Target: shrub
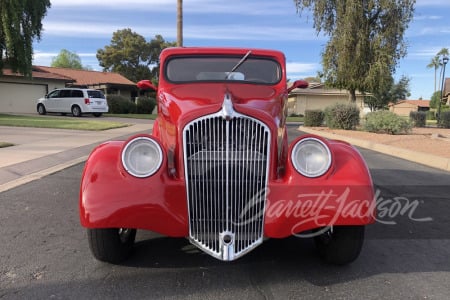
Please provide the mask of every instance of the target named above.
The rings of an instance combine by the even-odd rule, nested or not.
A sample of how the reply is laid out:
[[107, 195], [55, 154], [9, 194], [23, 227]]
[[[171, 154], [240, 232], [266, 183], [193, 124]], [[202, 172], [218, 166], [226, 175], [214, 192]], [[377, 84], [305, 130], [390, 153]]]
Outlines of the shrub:
[[441, 112], [439, 124], [440, 127], [449, 128], [450, 128], [450, 111], [444, 111], [446, 112]]
[[156, 101], [154, 98], [144, 97], [138, 97], [136, 100], [136, 112], [139, 114], [151, 114], [153, 111], [156, 105]]
[[427, 111], [426, 114], [426, 119], [429, 120], [436, 120], [436, 118], [435, 111]]
[[304, 126], [313, 127], [317, 127], [322, 125], [324, 118], [324, 112], [320, 110], [305, 110]]
[[427, 113], [422, 111], [411, 111], [410, 114], [410, 120], [414, 127], [425, 127], [426, 123], [426, 121]]
[[107, 100], [109, 108], [109, 113], [118, 114], [122, 114], [135, 113], [136, 111], [136, 104], [124, 97], [119, 95], [109, 95], [111, 96], [107, 96]]
[[331, 128], [350, 130], [354, 129], [358, 125], [360, 120], [360, 115], [359, 117], [360, 112], [357, 106], [353, 104], [341, 104], [337, 103], [337, 104], [330, 106], [325, 109], [325, 120], [328, 127]]
[[388, 111], [377, 111], [366, 114], [364, 128], [366, 131], [380, 133], [399, 134], [403, 133], [407, 134], [411, 129], [411, 125], [408, 121], [392, 112]]

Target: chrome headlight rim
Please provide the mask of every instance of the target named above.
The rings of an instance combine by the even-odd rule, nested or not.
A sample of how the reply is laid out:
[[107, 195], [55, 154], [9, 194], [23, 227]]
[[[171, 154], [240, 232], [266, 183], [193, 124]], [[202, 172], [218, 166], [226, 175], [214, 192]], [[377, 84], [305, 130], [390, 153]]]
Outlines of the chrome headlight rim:
[[[123, 167], [127, 173], [135, 177], [140, 178], [146, 178], [151, 176], [158, 172], [162, 165], [164, 158], [162, 149], [160, 144], [156, 140], [151, 137], [147, 136], [138, 136], [134, 137], [127, 141], [121, 152], [121, 162]], [[150, 145], [157, 155], [157, 162], [150, 168], [145, 172], [141, 171], [137, 171], [135, 167], [130, 164], [130, 152], [136, 149], [137, 144], [143, 142], [145, 144]]]
[[[296, 142], [296, 143], [292, 149], [291, 154], [291, 160], [292, 164], [297, 172], [302, 175], [309, 178], [316, 178], [322, 176], [328, 172], [331, 166], [332, 162], [332, 154], [330, 149], [326, 142], [316, 137], [305, 137]], [[315, 172], [308, 172], [304, 171], [302, 167], [300, 167], [299, 163], [296, 158], [296, 154], [298, 153], [300, 146], [303, 146], [307, 142], [311, 142], [311, 141], [316, 143], [322, 147], [325, 150], [327, 162], [321, 169]]]

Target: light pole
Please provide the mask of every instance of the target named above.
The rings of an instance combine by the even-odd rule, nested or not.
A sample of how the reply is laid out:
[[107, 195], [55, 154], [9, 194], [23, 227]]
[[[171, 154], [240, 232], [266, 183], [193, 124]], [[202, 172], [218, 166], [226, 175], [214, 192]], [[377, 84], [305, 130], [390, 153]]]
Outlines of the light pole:
[[438, 105], [437, 120], [438, 126], [440, 122], [441, 112], [441, 103], [443, 100], [444, 91], [445, 75], [445, 71], [446, 65], [450, 59], [446, 56], [445, 55], [442, 59], [443, 68], [442, 69], [442, 78], [441, 93], [441, 97], [440, 97]]
[[182, 47], [183, 45], [183, 19], [182, 4], [182, 0], [178, 0], [177, 3], [177, 45], [178, 47]]

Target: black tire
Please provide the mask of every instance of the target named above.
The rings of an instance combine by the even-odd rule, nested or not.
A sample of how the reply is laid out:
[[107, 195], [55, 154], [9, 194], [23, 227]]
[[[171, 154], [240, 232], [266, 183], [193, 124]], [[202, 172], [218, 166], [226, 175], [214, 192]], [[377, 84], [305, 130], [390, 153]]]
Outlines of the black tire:
[[136, 233], [136, 229], [114, 228], [88, 229], [87, 232], [90, 250], [95, 258], [101, 261], [116, 264], [121, 262], [130, 256], [135, 239]]
[[343, 265], [348, 264], [357, 259], [361, 251], [364, 239], [364, 234], [365, 226], [335, 226], [330, 230], [314, 238], [317, 249], [321, 258], [328, 263], [339, 265]]
[[101, 117], [102, 115], [102, 113], [94, 113], [92, 114], [96, 117]]
[[72, 115], [75, 117], [80, 117], [82, 116], [82, 112], [80, 107], [77, 105], [73, 105], [71, 109]]
[[42, 104], [38, 104], [37, 109], [38, 114], [40, 115], [44, 115], [46, 114], [46, 110], [44, 105]]

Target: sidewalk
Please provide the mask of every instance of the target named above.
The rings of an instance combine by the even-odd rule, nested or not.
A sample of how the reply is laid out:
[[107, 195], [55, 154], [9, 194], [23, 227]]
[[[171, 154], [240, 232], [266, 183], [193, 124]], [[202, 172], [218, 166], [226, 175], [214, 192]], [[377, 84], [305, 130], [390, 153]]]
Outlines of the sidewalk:
[[154, 122], [149, 120], [144, 124], [132, 124], [131, 126], [103, 131], [89, 131], [57, 129], [35, 128], [5, 127], [0, 125], [0, 140], [15, 144], [12, 147], [0, 148], [0, 193], [23, 184], [43, 177], [63, 169], [85, 161], [90, 153], [95, 147], [103, 142], [110, 140], [124, 140], [135, 134], [142, 133], [150, 133]]
[[[417, 150], [414, 146], [417, 144], [411, 144], [409, 148], [405, 148], [405, 144], [400, 147], [393, 145], [389, 145], [378, 142], [366, 135], [364, 139], [347, 136], [344, 134], [336, 134], [332, 132], [319, 131], [308, 127], [300, 126], [299, 130], [306, 133], [318, 135], [328, 139], [341, 140], [349, 143], [355, 146], [357, 146], [392, 156], [407, 160], [424, 165], [446, 171], [450, 171], [450, 158], [439, 155], [435, 155]], [[442, 149], [449, 149], [450, 143], [447, 139], [441, 139]], [[401, 136], [396, 136], [396, 138], [401, 139]], [[431, 145], [426, 145], [424, 146], [428, 147]]]

